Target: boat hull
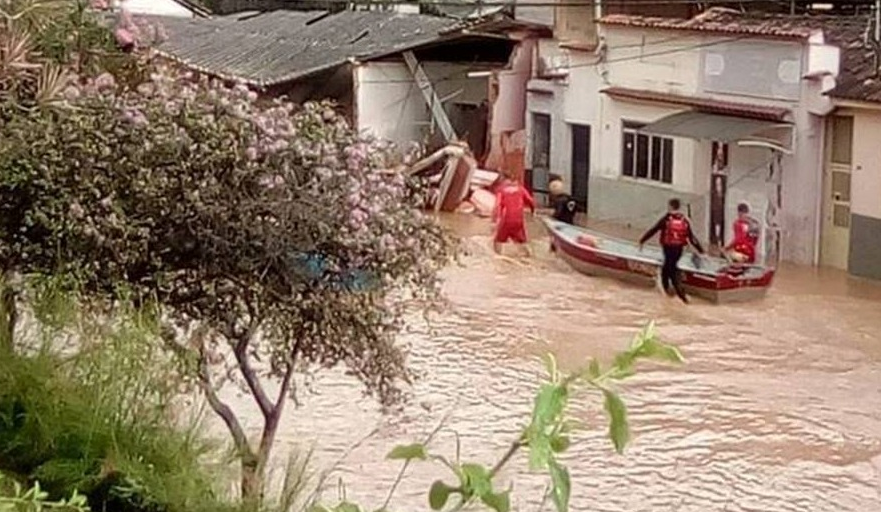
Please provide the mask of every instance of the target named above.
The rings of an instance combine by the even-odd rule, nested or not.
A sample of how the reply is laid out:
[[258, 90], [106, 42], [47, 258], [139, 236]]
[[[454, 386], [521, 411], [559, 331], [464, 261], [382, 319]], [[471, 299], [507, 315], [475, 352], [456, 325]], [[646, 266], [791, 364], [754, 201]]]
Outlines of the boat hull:
[[[554, 221], [548, 221], [548, 231], [553, 240], [557, 254], [575, 270], [586, 275], [613, 278], [629, 283], [646, 286], [656, 286], [661, 264], [660, 255], [648, 250], [646, 255], [603, 249], [603, 236], [588, 230], [571, 227], [565, 228], [569, 233], [562, 233], [563, 225]], [[752, 301], [764, 298], [773, 281], [775, 270], [768, 268], [754, 268], [750, 271], [739, 276], [728, 273], [685, 267], [680, 261], [680, 279], [687, 293], [715, 303], [726, 303]], [[583, 236], [599, 239], [600, 243], [594, 247], [578, 242], [572, 232], [581, 232]], [[614, 241], [619, 248], [628, 242]], [[723, 266], [720, 262], [716, 262], [716, 269]]]

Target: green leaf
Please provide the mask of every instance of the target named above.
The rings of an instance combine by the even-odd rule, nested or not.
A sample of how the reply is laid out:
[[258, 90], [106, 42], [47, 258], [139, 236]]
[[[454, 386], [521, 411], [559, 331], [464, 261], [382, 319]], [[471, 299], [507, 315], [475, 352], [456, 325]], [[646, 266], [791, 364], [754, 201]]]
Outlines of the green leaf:
[[333, 512], [362, 512], [359, 506], [353, 503], [347, 502], [343, 502], [336, 506]]
[[550, 446], [551, 450], [555, 453], [561, 453], [565, 451], [570, 447], [571, 441], [569, 437], [564, 435], [558, 435], [550, 438]]
[[601, 373], [601, 369], [599, 361], [594, 357], [590, 362], [587, 372], [589, 379], [596, 379], [600, 377]]
[[533, 426], [541, 430], [547, 426], [555, 422], [557, 418], [561, 415], [567, 402], [568, 394], [568, 389], [562, 385], [548, 384], [542, 385], [538, 394], [535, 399], [532, 422]]
[[531, 470], [535, 471], [547, 466], [552, 457], [553, 452], [550, 439], [545, 433], [538, 433], [529, 438], [529, 465]]
[[308, 512], [332, 512], [327, 508], [319, 504], [313, 504], [308, 508]]
[[423, 461], [428, 458], [428, 454], [426, 448], [423, 444], [415, 443], [417, 444], [403, 445], [396, 446], [387, 456], [388, 459], [393, 460], [406, 460], [404, 461], [419, 460]]
[[451, 494], [456, 491], [456, 489], [439, 480], [433, 483], [429, 492], [429, 503], [432, 510], [438, 511], [444, 508]]
[[609, 376], [613, 379], [618, 380], [622, 380], [630, 377], [636, 374], [635, 368], [628, 367], [623, 369], [618, 368]]
[[558, 378], [558, 366], [556, 358], [553, 354], [548, 352], [543, 355], [544, 364], [550, 380], [553, 382], [557, 382]]
[[552, 460], [548, 466], [552, 482], [552, 497], [558, 512], [567, 512], [571, 493], [571, 485], [569, 472], [565, 467]]
[[618, 371], [623, 372], [631, 372], [633, 368], [634, 361], [636, 357], [636, 352], [639, 348], [635, 349], [632, 349], [628, 351], [620, 353], [615, 357], [614, 361], [614, 365]]
[[463, 464], [461, 467], [461, 472], [463, 479], [462, 486], [466, 495], [476, 496], [481, 498], [486, 495], [492, 493], [492, 484], [489, 470], [483, 466], [478, 464]]
[[618, 395], [610, 390], [604, 389], [603, 392], [605, 396], [605, 408], [610, 420], [609, 436], [612, 441], [615, 448], [618, 453], [623, 453], [624, 449], [630, 438], [630, 434], [625, 405]]
[[510, 491], [506, 491], [501, 493], [489, 493], [481, 497], [482, 502], [488, 507], [498, 512], [510, 512]]
[[664, 361], [677, 364], [681, 364], [685, 362], [685, 360], [681, 353], [676, 347], [660, 343], [657, 343], [657, 347], [653, 356], [653, 358], [660, 361]]

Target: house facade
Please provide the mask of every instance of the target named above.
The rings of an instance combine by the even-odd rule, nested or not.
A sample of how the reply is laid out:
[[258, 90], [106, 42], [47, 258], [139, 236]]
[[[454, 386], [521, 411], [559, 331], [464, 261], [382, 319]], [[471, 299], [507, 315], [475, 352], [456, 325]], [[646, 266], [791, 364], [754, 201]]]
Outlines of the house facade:
[[754, 216], [763, 221], [766, 234], [759, 249], [768, 261], [784, 260], [808, 264], [819, 262], [822, 220], [818, 205], [823, 185], [823, 140], [827, 115], [835, 108], [826, 93], [835, 86], [839, 49], [826, 41], [821, 27], [777, 15], [745, 14], [716, 7], [690, 19], [611, 14], [600, 18], [593, 31], [576, 22], [563, 38], [545, 41], [536, 58], [544, 64], [528, 87], [529, 160], [532, 166], [533, 186], [540, 194], [549, 173], [561, 174], [589, 217], [645, 229], [663, 213], [669, 197], [681, 197], [701, 239], [720, 246], [727, 243], [738, 203], [749, 203]]
[[821, 210], [823, 217], [821, 243], [821, 261], [823, 265], [844, 270], [855, 276], [877, 279], [881, 279], [881, 144], [881, 74], [879, 70], [879, 41], [881, 34], [871, 18], [853, 18], [837, 25], [830, 34], [843, 51], [842, 72], [830, 94], [837, 109], [827, 119]]

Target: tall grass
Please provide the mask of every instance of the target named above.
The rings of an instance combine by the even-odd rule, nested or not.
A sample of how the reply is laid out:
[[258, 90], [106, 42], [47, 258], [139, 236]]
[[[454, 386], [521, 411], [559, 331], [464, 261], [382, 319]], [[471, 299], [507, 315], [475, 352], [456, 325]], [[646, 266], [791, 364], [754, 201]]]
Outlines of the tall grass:
[[37, 480], [53, 499], [67, 497], [75, 490], [87, 495], [92, 509], [119, 512], [193, 512], [233, 508], [218, 492], [224, 479], [223, 459], [218, 464], [218, 447], [206, 441], [200, 429], [200, 415], [181, 416], [178, 398], [183, 390], [173, 362], [158, 343], [156, 320], [149, 312], [117, 309], [112, 316], [84, 315], [75, 297], [64, 293], [51, 280], [32, 281], [27, 297], [28, 311], [13, 340], [14, 352], [0, 359], [0, 470], [29, 485]]

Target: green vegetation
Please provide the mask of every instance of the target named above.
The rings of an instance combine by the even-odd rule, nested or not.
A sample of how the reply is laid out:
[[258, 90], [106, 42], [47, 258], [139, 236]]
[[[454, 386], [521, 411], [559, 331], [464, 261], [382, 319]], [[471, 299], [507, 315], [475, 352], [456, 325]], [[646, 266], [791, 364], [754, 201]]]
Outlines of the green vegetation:
[[156, 323], [140, 312], [119, 312], [111, 321], [99, 323], [75, 312], [75, 306], [45, 284], [31, 287], [29, 297], [41, 329], [31, 337], [20, 331], [13, 343], [16, 350], [0, 358], [0, 468], [16, 485], [38, 486], [24, 495], [19, 488], [10, 496], [18, 503], [32, 499], [70, 500], [62, 506], [84, 505], [70, 496], [86, 497], [93, 510], [171, 512], [223, 509], [212, 475], [211, 455], [218, 460], [217, 446], [205, 442], [195, 420], [180, 425], [175, 402], [180, 393], [172, 362], [155, 341]]

